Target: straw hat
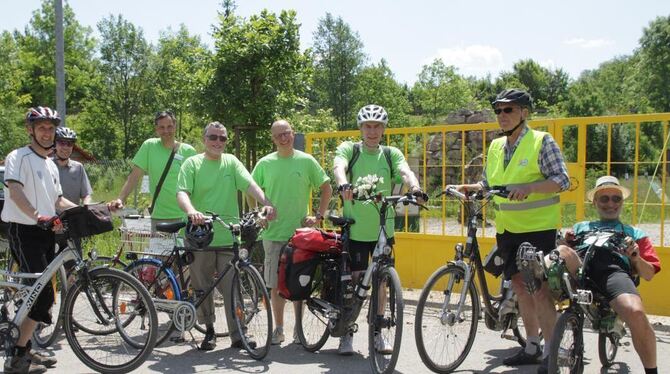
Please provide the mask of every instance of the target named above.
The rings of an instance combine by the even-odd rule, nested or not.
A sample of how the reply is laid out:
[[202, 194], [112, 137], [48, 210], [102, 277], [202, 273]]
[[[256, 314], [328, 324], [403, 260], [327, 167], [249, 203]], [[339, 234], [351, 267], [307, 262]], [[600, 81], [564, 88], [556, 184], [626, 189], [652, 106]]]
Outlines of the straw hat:
[[603, 176], [598, 178], [594, 188], [587, 192], [587, 197], [589, 201], [593, 201], [595, 195], [598, 191], [606, 189], [616, 189], [620, 190], [624, 200], [630, 196], [630, 190], [620, 185], [620, 184], [617, 178], [613, 176]]

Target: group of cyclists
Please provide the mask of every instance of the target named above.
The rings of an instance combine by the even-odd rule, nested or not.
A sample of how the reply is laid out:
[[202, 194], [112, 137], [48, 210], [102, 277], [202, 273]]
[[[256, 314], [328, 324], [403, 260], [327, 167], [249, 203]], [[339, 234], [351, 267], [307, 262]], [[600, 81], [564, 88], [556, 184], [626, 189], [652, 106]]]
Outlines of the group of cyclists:
[[[475, 184], [448, 186], [462, 192], [486, 189], [490, 186], [507, 186], [508, 197], [494, 197], [496, 241], [504, 259], [504, 272], [512, 281], [527, 337], [526, 346], [502, 362], [507, 366], [538, 365], [538, 373], [548, 372], [548, 349], [542, 349], [541, 341], [550, 342], [557, 315], [555, 303], [546, 284], [545, 270], [556, 256], [539, 261], [519, 261], [521, 244], [528, 243], [546, 255], [556, 250], [572, 273], [579, 265], [580, 258], [571, 239], [573, 234], [604, 225], [619, 229], [632, 238], [628, 249], [618, 257], [604, 257], [599, 261], [597, 283], [618, 315], [630, 328], [634, 346], [647, 373], [657, 373], [655, 338], [634, 281], [637, 275], [649, 281], [660, 269], [658, 257], [648, 237], [639, 230], [619, 221], [624, 200], [631, 194], [614, 176], [603, 176], [587, 195], [601, 217], [598, 221], [578, 223], [566, 236], [567, 241], [557, 247], [556, 240], [560, 219], [559, 193], [569, 188], [569, 177], [561, 151], [550, 134], [528, 128], [527, 121], [532, 110], [532, 97], [525, 91], [510, 89], [500, 92], [492, 103], [502, 135], [489, 145], [482, 181]], [[132, 169], [117, 198], [107, 204], [113, 210], [119, 209], [144, 175], [148, 175], [152, 201], [150, 206], [152, 231], [158, 223], [189, 220], [185, 235], [186, 241], [195, 240], [207, 250], [196, 251], [189, 270], [195, 291], [207, 289], [213, 281], [212, 274], [219, 272], [231, 259], [231, 233], [207, 222], [205, 212], [213, 212], [227, 219], [239, 219], [238, 192], [250, 195], [252, 204], [260, 207], [268, 221], [263, 237], [265, 283], [270, 290], [275, 329], [272, 335], [272, 345], [285, 342], [284, 319], [285, 300], [277, 293], [277, 275], [280, 253], [298, 227], [321, 225], [333, 193], [330, 178], [314, 157], [294, 148], [295, 135], [291, 124], [284, 120], [275, 121], [270, 127], [271, 137], [277, 150], [260, 159], [250, 173], [235, 156], [225, 152], [229, 131], [219, 122], [208, 123], [201, 133], [205, 151], [198, 154], [193, 146], [175, 140], [176, 118], [170, 111], [156, 113], [154, 125], [157, 137], [145, 141], [132, 160]], [[92, 202], [92, 191], [83, 165], [69, 158], [78, 135], [70, 129], [60, 126], [59, 114], [46, 106], [29, 109], [25, 123], [31, 144], [11, 152], [5, 160], [6, 203], [2, 212], [3, 221], [9, 222], [9, 244], [23, 271], [41, 272], [53, 258], [59, 223], [50, 232], [40, 228], [39, 223], [51, 219], [57, 211]], [[401, 180], [411, 194], [425, 198], [419, 182], [400, 149], [382, 144], [390, 116], [382, 106], [371, 104], [359, 109], [356, 122], [361, 133], [361, 142], [344, 141], [335, 152], [333, 173], [345, 216], [354, 219], [349, 238], [352, 278], [355, 283], [367, 266], [378, 239], [379, 223], [378, 213], [373, 205], [354, 203], [355, 181], [370, 174], [380, 177], [376, 192], [389, 196], [395, 180]], [[31, 349], [30, 338], [37, 322], [50, 323], [50, 307], [53, 302], [53, 289], [46, 287], [23, 326], [12, 356], [5, 359], [4, 370], [8, 373], [40, 373], [57, 364], [55, 358], [43, 356]], [[206, 335], [198, 347], [204, 351], [216, 348], [214, 299], [211, 295], [197, 310], [197, 322], [206, 326]], [[338, 353], [344, 355], [354, 354], [352, 333], [340, 338]], [[232, 348], [243, 348], [231, 316], [227, 315]], [[232, 298], [231, 281], [223, 279], [220, 291], [227, 306]], [[373, 345], [381, 353], [392, 349], [380, 333]], [[388, 216], [388, 244], [393, 245], [393, 216]], [[309, 212], [311, 193], [319, 194], [319, 205]], [[292, 342], [300, 343], [294, 329]], [[296, 314], [301, 302], [294, 302]]]

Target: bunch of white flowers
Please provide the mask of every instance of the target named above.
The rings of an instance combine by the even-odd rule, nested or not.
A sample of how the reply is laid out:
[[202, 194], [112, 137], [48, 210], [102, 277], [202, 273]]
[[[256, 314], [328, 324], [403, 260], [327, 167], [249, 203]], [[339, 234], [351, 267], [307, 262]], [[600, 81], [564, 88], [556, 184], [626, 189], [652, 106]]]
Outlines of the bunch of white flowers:
[[377, 185], [384, 183], [383, 177], [379, 177], [376, 175], [372, 175], [368, 174], [367, 176], [361, 177], [358, 178], [353, 189], [353, 193], [360, 198], [368, 199], [373, 196], [377, 194]]

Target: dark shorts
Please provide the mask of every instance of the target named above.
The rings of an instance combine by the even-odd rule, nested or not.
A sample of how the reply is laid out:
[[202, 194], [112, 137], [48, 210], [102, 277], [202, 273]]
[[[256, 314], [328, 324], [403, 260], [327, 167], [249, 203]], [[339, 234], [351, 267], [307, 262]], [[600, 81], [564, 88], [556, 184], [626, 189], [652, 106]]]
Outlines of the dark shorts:
[[[40, 228], [35, 225], [26, 225], [14, 223], [9, 223], [8, 237], [9, 241], [9, 245], [15, 260], [19, 263], [20, 271], [34, 273], [39, 273], [46, 269], [47, 265], [54, 259], [55, 235], [52, 231], [47, 231]], [[53, 287], [46, 286], [40, 294], [28, 315], [32, 319], [39, 322], [51, 323], [50, 310], [54, 302]], [[25, 280], [27, 284], [32, 284], [35, 280]]]
[[589, 276], [595, 284], [598, 289], [597, 291], [602, 293], [608, 302], [610, 302], [618, 296], [624, 294], [631, 294], [640, 295], [633, 280], [628, 273], [621, 269], [617, 270], [612, 269], [607, 271], [594, 274], [589, 274]]
[[509, 278], [513, 275], [519, 272], [516, 262], [517, 253], [519, 247], [522, 243], [527, 242], [536, 247], [536, 251], [541, 251], [545, 254], [556, 248], [556, 239], [557, 231], [553, 229], [549, 230], [525, 233], [511, 233], [506, 231], [501, 234], [496, 234], [497, 245], [502, 252], [502, 257], [505, 258], [504, 273], [505, 277]]
[[[373, 253], [377, 243], [377, 241], [373, 241], [369, 242], [361, 241], [349, 240], [349, 252], [351, 260], [350, 266], [352, 271], [363, 271], [367, 269], [369, 263], [369, 259], [372, 254]], [[388, 245], [393, 246], [394, 244], [394, 238], [389, 238], [387, 241]]]

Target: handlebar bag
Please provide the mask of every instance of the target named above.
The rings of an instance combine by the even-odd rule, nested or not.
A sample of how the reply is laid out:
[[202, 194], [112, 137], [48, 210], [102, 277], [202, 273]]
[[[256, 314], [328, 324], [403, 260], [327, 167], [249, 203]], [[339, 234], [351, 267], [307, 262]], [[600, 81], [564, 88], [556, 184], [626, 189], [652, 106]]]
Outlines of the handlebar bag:
[[287, 244], [281, 249], [278, 270], [278, 292], [283, 298], [294, 301], [306, 300], [310, 296], [316, 270], [320, 260], [317, 252], [295, 247], [291, 244]]
[[86, 237], [99, 234], [113, 230], [113, 225], [110, 211], [106, 204], [92, 204], [71, 208], [64, 211], [61, 218], [67, 227], [70, 237], [77, 238]]
[[294, 248], [299, 248], [302, 250], [313, 252], [320, 252], [339, 253], [342, 249], [342, 242], [341, 235], [336, 232], [312, 228], [300, 228], [295, 230], [295, 233], [289, 242]]

